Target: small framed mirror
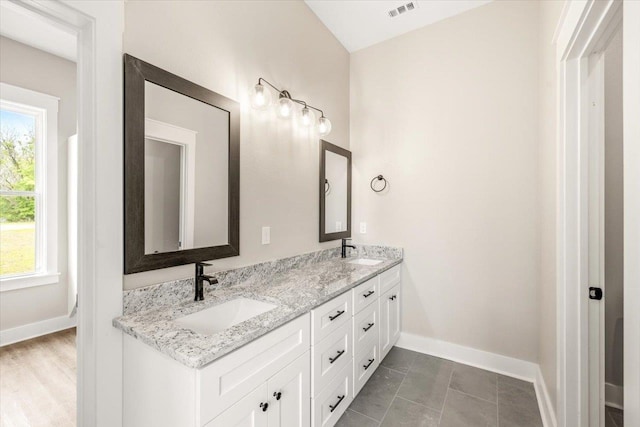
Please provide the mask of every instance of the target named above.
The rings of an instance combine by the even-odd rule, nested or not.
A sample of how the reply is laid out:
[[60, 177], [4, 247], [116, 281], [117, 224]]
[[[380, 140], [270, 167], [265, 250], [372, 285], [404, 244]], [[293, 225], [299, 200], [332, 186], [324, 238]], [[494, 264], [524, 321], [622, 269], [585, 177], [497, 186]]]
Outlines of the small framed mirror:
[[320, 180], [319, 184], [320, 216], [320, 231], [319, 238], [320, 242], [328, 241], [351, 237], [351, 152], [321, 139], [320, 150]]
[[239, 158], [240, 110], [237, 102], [129, 55], [124, 55], [125, 72], [124, 104], [125, 124], [124, 147], [125, 269], [126, 274], [239, 255]]

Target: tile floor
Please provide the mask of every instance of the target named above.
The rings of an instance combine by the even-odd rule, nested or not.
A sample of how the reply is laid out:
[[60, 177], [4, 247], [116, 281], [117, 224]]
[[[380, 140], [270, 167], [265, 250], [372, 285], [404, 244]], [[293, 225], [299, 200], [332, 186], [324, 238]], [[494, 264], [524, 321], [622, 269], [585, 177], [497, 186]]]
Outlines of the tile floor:
[[394, 347], [337, 423], [337, 427], [429, 427], [433, 426], [452, 427], [543, 427], [533, 384], [509, 377], [450, 361]]
[[607, 406], [605, 408], [605, 427], [624, 427], [624, 421], [623, 410]]

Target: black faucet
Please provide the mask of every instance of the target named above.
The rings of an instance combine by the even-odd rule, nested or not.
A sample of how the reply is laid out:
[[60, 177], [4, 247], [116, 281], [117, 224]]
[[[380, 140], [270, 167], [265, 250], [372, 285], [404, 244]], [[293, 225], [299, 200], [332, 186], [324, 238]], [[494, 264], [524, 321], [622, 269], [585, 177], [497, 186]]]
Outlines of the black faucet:
[[209, 266], [212, 264], [200, 263], [195, 263], [195, 301], [200, 301], [204, 300], [204, 286], [203, 284], [205, 280], [211, 285], [218, 284], [218, 280], [212, 276], [206, 275], [204, 273], [204, 266]]
[[341, 252], [341, 256], [342, 258], [346, 258], [346, 248], [350, 248], [355, 249], [357, 248], [353, 245], [348, 245], [346, 244], [348, 240], [351, 240], [351, 238], [344, 238], [342, 239]]

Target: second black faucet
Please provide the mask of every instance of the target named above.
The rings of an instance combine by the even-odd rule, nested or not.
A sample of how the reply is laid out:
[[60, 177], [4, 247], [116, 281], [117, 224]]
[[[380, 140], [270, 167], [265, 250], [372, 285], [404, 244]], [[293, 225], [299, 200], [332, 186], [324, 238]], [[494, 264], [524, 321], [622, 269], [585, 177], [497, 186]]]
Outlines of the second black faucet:
[[357, 248], [353, 245], [347, 245], [347, 241], [352, 239], [350, 238], [344, 238], [342, 239], [341, 252], [341, 256], [342, 258], [346, 258], [346, 248], [350, 248], [355, 249]]

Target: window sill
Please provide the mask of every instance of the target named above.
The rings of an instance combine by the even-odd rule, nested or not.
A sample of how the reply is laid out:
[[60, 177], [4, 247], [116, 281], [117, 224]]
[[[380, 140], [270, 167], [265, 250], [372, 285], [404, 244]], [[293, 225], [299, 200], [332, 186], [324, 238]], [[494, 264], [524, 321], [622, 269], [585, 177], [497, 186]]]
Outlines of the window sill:
[[0, 280], [0, 292], [3, 292], [40, 286], [54, 284], [59, 282], [60, 273], [46, 273], [40, 274], [1, 279]]

